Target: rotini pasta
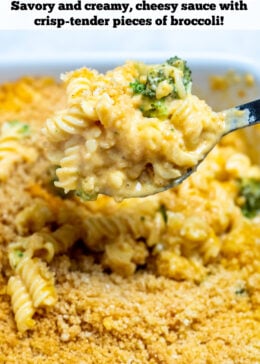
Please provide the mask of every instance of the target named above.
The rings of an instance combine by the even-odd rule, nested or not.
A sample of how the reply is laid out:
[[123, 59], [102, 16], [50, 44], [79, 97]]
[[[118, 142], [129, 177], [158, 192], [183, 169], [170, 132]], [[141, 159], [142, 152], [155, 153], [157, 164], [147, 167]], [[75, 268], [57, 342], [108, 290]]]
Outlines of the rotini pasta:
[[[64, 253], [80, 238], [80, 229], [70, 224], [64, 223], [53, 232], [49, 231], [47, 227], [49, 223], [56, 221], [57, 217], [43, 201], [39, 200], [33, 205], [26, 208], [17, 215], [16, 222], [17, 229], [21, 233], [35, 232], [33, 234], [25, 237], [20, 237], [9, 245], [9, 261], [15, 275], [10, 278], [9, 280], [7, 293], [11, 296], [13, 308], [18, 329], [23, 332], [33, 327], [33, 316], [38, 307], [46, 307], [53, 306], [56, 301], [56, 294], [53, 277], [46, 265], [45, 262], [51, 263], [56, 253]], [[62, 216], [60, 220], [65, 220]], [[19, 291], [19, 296], [16, 295]]]
[[55, 216], [53, 212], [49, 207], [48, 204], [44, 203], [41, 199], [36, 199], [32, 205], [28, 206], [18, 213], [15, 219], [15, 225], [20, 236], [21, 235], [27, 235], [34, 232], [41, 230], [47, 223], [55, 220]]
[[81, 160], [80, 155], [80, 147], [76, 145], [76, 146], [71, 147], [66, 149], [65, 154], [65, 155], [60, 161], [60, 168], [57, 169], [56, 172], [59, 181], [55, 182], [55, 185], [64, 189], [65, 193], [72, 190], [76, 190], [78, 184], [80, 164]]
[[65, 140], [71, 135], [80, 134], [86, 125], [84, 114], [80, 107], [74, 107], [69, 110], [69, 112], [65, 111], [61, 111], [57, 113], [56, 117], [51, 119], [47, 119], [46, 124], [46, 132], [53, 141], [58, 142]]
[[136, 242], [136, 240], [124, 234], [114, 239], [113, 243], [105, 245], [105, 251], [103, 256], [102, 263], [104, 267], [108, 267], [114, 272], [118, 273], [123, 276], [128, 276], [132, 275], [135, 271], [137, 266], [145, 264], [147, 256], [149, 254], [145, 245], [143, 242]]
[[40, 257], [47, 262], [51, 262], [55, 254], [64, 253], [79, 239], [80, 235], [80, 230], [77, 226], [77, 228], [70, 224], [64, 224], [52, 232], [48, 231], [47, 229], [43, 229], [27, 237], [19, 237], [16, 242], [11, 243], [9, 247], [9, 258], [11, 266], [17, 267], [17, 252], [22, 254], [28, 257]]
[[16, 250], [13, 254], [16, 254], [16, 257], [10, 256], [10, 262], [15, 272], [15, 276], [9, 277], [7, 293], [11, 296], [12, 304], [18, 329], [23, 332], [33, 327], [34, 325], [33, 315], [38, 307], [45, 307], [54, 305], [56, 301], [56, 295], [53, 278], [44, 263], [36, 258], [32, 258], [25, 255], [21, 252]]
[[[126, 208], [126, 210], [114, 214], [110, 216], [98, 215], [87, 218], [83, 223], [86, 232], [86, 236], [85, 240], [86, 244], [94, 250], [101, 251], [104, 249], [104, 240], [108, 241], [112, 241], [119, 236], [122, 236], [130, 234], [135, 240], [141, 238], [146, 239], [148, 246], [152, 246], [157, 242], [160, 235], [165, 228], [165, 224], [160, 213], [156, 213], [156, 210], [151, 210], [149, 215], [145, 215], [145, 219], [143, 215], [137, 214]], [[151, 228], [156, 226], [155, 231]], [[148, 206], [149, 202], [147, 202]]]
[[12, 306], [15, 316], [17, 327], [19, 331], [23, 332], [33, 327], [35, 323], [32, 317], [34, 316], [35, 310], [33, 306], [32, 301], [29, 294], [20, 277], [14, 276], [9, 279], [7, 292], [11, 297]]
[[35, 149], [31, 148], [27, 146], [23, 145], [22, 140], [28, 136], [29, 126], [26, 124], [15, 121], [11, 122], [7, 122], [2, 125], [0, 136], [0, 181], [5, 181], [8, 177], [12, 170], [14, 165], [19, 161], [34, 162], [37, 156]]
[[20, 277], [22, 281], [27, 289], [33, 302], [33, 306], [36, 308], [40, 306], [52, 306], [56, 301], [56, 294], [54, 286], [54, 281], [52, 276], [45, 265], [39, 259], [35, 258], [23, 257], [25, 258], [21, 259], [15, 269], [15, 270]]

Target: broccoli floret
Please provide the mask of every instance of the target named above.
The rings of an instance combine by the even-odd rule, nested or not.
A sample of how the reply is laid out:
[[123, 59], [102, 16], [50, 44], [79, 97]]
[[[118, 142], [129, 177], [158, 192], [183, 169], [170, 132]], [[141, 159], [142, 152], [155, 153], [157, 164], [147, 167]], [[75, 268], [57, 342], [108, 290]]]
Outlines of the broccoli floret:
[[[131, 83], [130, 82], [130, 86], [133, 90], [133, 94], [140, 94], [151, 99], [156, 97], [156, 90], [158, 86], [159, 83], [167, 79], [162, 69], [156, 70], [157, 69], [152, 69], [147, 73], [145, 81], [141, 82], [140, 80], [135, 80], [135, 82]], [[172, 81], [169, 77], [168, 81], [172, 83]]]
[[241, 208], [243, 215], [247, 217], [248, 218], [252, 218], [256, 216], [260, 211], [260, 180], [258, 180], [251, 178], [249, 179], [246, 178], [239, 180], [239, 188], [240, 186], [239, 196], [243, 197], [245, 201]]
[[[191, 88], [191, 70], [186, 66], [186, 62], [177, 57], [172, 57], [162, 64], [153, 66], [141, 67], [139, 78], [129, 84], [134, 94], [140, 94], [143, 98], [143, 102], [140, 108], [144, 116], [149, 117], [165, 118], [169, 115], [164, 101], [171, 99], [180, 99], [181, 97], [175, 78], [177, 72], [181, 71], [182, 73], [181, 79], [186, 93], [190, 92]], [[158, 95], [158, 87], [164, 81], [167, 87], [166, 93], [163, 92]]]
[[189, 93], [192, 81], [191, 76], [191, 70], [187, 66], [185, 61], [177, 57], [172, 57], [162, 64], [149, 67], [145, 78], [141, 81], [140, 79], [136, 79], [135, 82], [130, 83], [130, 87], [132, 88], [134, 94], [140, 94], [147, 97], [152, 98], [156, 98], [156, 91], [159, 84], [163, 81], [167, 81], [169, 85], [171, 85], [173, 89], [169, 96], [176, 98], [181, 98], [175, 86], [174, 72], [170, 72], [169, 71], [169, 67], [174, 71], [174, 68], [179, 70], [183, 72], [182, 81], [184, 86], [187, 92]]
[[143, 94], [145, 90], [145, 84], [141, 83], [140, 81], [136, 80], [135, 82], [131, 83], [130, 82], [130, 86], [133, 90], [134, 94]]
[[165, 81], [172, 85], [174, 84], [173, 80], [169, 75], [168, 78], [165, 74], [163, 69], [155, 69], [148, 72], [144, 91], [142, 93], [143, 95], [148, 97], [151, 98], [155, 98], [156, 96], [156, 91], [158, 86], [160, 82]]

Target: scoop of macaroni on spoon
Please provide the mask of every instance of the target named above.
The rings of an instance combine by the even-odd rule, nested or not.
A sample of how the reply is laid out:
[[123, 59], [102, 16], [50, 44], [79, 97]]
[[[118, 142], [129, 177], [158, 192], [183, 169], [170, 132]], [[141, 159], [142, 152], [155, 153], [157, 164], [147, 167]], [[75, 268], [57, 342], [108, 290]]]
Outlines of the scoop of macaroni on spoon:
[[62, 76], [67, 88], [67, 109], [58, 112], [51, 118], [46, 121], [44, 131], [50, 143], [50, 157], [53, 163], [59, 166], [56, 171], [58, 179], [54, 184], [58, 187], [62, 187], [66, 192], [73, 191], [85, 200], [95, 199], [100, 194], [110, 195], [119, 200], [132, 197], [142, 197], [163, 191], [180, 183], [192, 173], [224, 134], [234, 130], [255, 123], [259, 120], [259, 101], [222, 112], [216, 113], [202, 100], [191, 93], [192, 84], [191, 73], [184, 60], [177, 57], [172, 57], [163, 63], [150, 65], [139, 62], [129, 62], [104, 74], [99, 73], [95, 70], [84, 68], [67, 73]]

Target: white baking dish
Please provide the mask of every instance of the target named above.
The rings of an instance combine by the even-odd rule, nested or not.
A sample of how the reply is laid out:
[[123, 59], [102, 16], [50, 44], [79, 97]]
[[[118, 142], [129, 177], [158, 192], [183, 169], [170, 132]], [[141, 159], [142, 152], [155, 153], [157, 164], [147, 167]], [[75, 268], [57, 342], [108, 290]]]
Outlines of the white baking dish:
[[[248, 59], [236, 59], [230, 56], [219, 54], [209, 54], [199, 55], [179, 54], [179, 56], [187, 60], [189, 66], [192, 70], [193, 82], [193, 92], [206, 100], [214, 109], [219, 110], [234, 106], [260, 97], [260, 64], [254, 60]], [[93, 53], [84, 58], [79, 56], [66, 59], [57, 57], [40, 59], [30, 58], [25, 58], [21, 60], [13, 59], [0, 60], [0, 83], [7, 81], [11, 81], [25, 75], [49, 75], [58, 78], [61, 73], [77, 68], [85, 66], [98, 69], [100, 71], [105, 71], [125, 62], [127, 60], [141, 60], [152, 63], [159, 63], [173, 55], [169, 53], [159, 53], [155, 54], [121, 53], [108, 55], [101, 53]], [[228, 70], [232, 70], [238, 74], [251, 73], [255, 79], [255, 85], [247, 89], [244, 97], [237, 97], [235, 88], [230, 88], [224, 95], [219, 92], [212, 92], [209, 83], [209, 77], [212, 75], [224, 75]]]

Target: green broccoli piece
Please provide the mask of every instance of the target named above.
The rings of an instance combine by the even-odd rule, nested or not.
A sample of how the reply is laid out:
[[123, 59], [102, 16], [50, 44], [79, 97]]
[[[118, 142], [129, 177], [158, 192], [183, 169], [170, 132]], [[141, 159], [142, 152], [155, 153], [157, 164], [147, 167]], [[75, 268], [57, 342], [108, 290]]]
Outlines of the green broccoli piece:
[[172, 57], [164, 63], [160, 65], [156, 65], [151, 67], [148, 67], [148, 71], [146, 75], [146, 80], [142, 82], [138, 79], [133, 82], [129, 84], [132, 89], [134, 94], [140, 94], [146, 97], [151, 98], [156, 98], [156, 90], [158, 86], [161, 82], [166, 80], [173, 88], [172, 92], [169, 96], [176, 98], [180, 98], [175, 86], [174, 72], [169, 74], [169, 66], [180, 70], [183, 72], [183, 84], [187, 92], [190, 92], [192, 80], [191, 77], [191, 70], [187, 67], [186, 62], [178, 57]]
[[21, 250], [15, 250], [15, 253], [18, 258], [22, 258], [24, 254]]
[[[176, 69], [181, 70], [183, 74], [182, 80], [184, 88], [188, 94], [191, 90], [192, 81], [191, 78], [191, 70], [186, 66], [186, 62], [177, 57], [172, 57], [162, 64], [160, 65], [148, 66], [145, 69], [141, 67], [139, 78], [129, 84], [134, 94], [140, 94], [143, 98], [143, 102], [140, 109], [145, 117], [156, 117], [160, 119], [166, 118], [168, 115], [168, 111], [164, 101], [171, 99], [180, 99], [181, 97], [176, 86], [175, 75]], [[167, 82], [171, 89], [168, 95], [158, 98], [156, 92], [160, 83], [164, 81]]]
[[187, 65], [187, 62], [183, 60], [176, 56], [167, 60], [166, 62], [172, 66], [182, 70], [183, 74], [183, 83], [187, 92], [190, 92], [192, 83], [191, 71]]
[[145, 117], [149, 117], [149, 118], [153, 117], [157, 117], [158, 119], [162, 119], [166, 117], [167, 117], [168, 113], [167, 107], [166, 106], [164, 100], [156, 100], [150, 103], [144, 104], [143, 104], [140, 109]]
[[19, 121], [17, 120], [12, 120], [7, 123], [10, 128], [16, 128], [18, 133], [22, 135], [23, 136], [28, 136], [30, 133], [30, 125], [27, 124]]
[[80, 189], [75, 191], [75, 195], [84, 201], [89, 201], [96, 200], [98, 195], [99, 194], [95, 193], [89, 194], [84, 191]]
[[17, 267], [17, 266], [21, 260], [22, 260], [24, 256], [24, 252], [19, 249], [15, 249], [13, 252], [13, 254], [11, 254], [10, 259], [11, 266], [14, 268]]
[[241, 295], [245, 296], [247, 295], [247, 291], [245, 287], [240, 287], [236, 289], [235, 292], [236, 295], [241, 296]]
[[158, 86], [160, 82], [167, 80], [169, 84], [173, 85], [174, 84], [173, 79], [169, 76], [168, 78], [165, 74], [163, 69], [154, 69], [150, 71], [149, 71], [147, 75], [147, 78], [144, 91], [141, 93], [145, 96], [152, 99], [156, 97], [156, 91]]
[[164, 204], [162, 204], [161, 206], [160, 204], [159, 212], [160, 212], [165, 223], [166, 225], [168, 221], [168, 219], [167, 210]]
[[130, 82], [130, 86], [133, 90], [133, 93], [136, 94], [143, 94], [145, 90], [145, 85], [140, 82], [141, 81], [136, 80], [135, 82], [131, 83]]
[[244, 197], [245, 201], [241, 208], [243, 215], [248, 218], [252, 218], [256, 216], [260, 211], [260, 180], [258, 180], [251, 178], [249, 179], [246, 178], [239, 180], [239, 188], [240, 186], [239, 195], [240, 196]]

